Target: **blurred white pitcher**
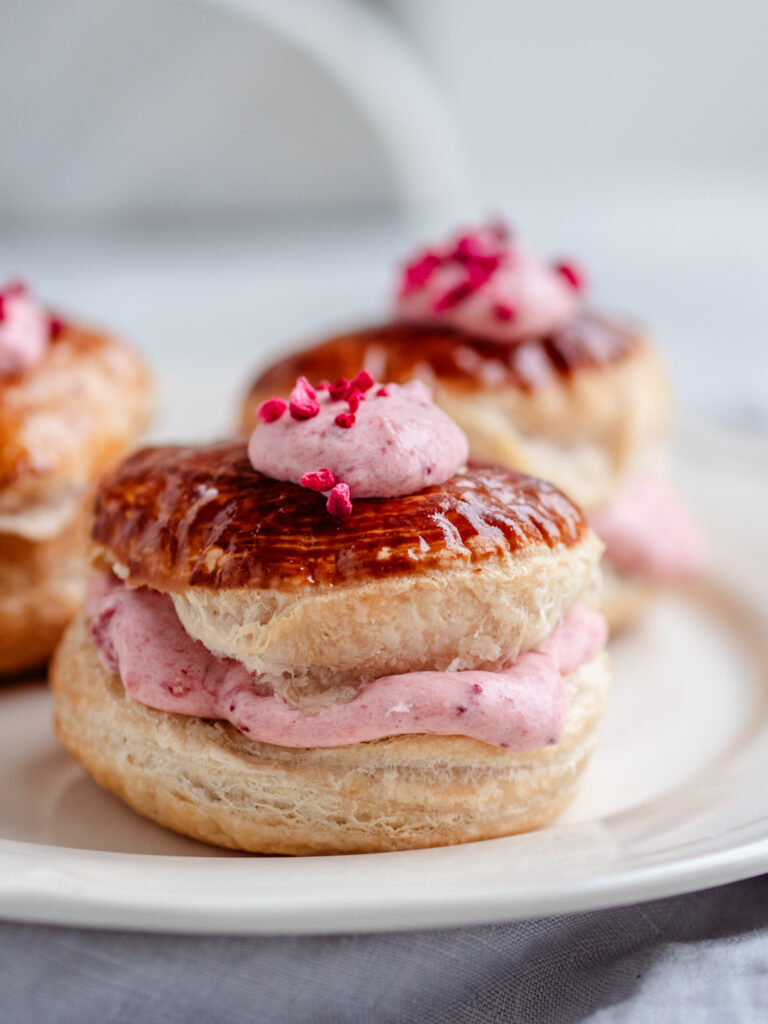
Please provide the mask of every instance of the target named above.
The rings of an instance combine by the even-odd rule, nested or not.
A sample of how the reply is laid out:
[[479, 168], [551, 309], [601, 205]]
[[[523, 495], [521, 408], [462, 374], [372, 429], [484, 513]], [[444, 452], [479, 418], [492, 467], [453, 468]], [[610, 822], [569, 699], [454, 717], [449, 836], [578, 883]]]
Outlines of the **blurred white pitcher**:
[[0, 123], [4, 125], [0, 162], [0, 218], [24, 222], [53, 217], [86, 221], [202, 217], [209, 218], [364, 209], [408, 210], [453, 207], [465, 196], [465, 162], [454, 124], [427, 70], [383, 14], [355, 0], [70, 0], [64, 7], [54, 0], [6, 0], [0, 48]]

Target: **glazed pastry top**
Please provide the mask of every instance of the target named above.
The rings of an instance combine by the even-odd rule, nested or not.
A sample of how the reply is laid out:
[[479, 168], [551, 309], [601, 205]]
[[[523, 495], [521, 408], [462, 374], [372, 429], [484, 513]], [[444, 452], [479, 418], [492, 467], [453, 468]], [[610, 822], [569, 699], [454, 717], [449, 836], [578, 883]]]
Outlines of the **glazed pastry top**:
[[252, 385], [246, 426], [255, 423], [255, 407], [267, 393], [288, 394], [299, 374], [316, 381], [321, 378], [352, 377], [364, 366], [377, 378], [401, 383], [417, 377], [462, 391], [499, 390], [512, 387], [528, 392], [567, 380], [583, 369], [598, 368], [617, 363], [631, 356], [646, 343], [637, 328], [584, 309], [566, 325], [546, 335], [535, 337], [510, 345], [476, 336], [443, 325], [424, 325], [395, 322], [338, 335], [277, 362], [265, 370]]
[[519, 557], [535, 548], [577, 545], [589, 530], [581, 513], [556, 487], [498, 466], [475, 463], [443, 484], [401, 497], [357, 499], [352, 514], [341, 518], [328, 515], [324, 496], [310, 489], [268, 478], [251, 467], [244, 441], [227, 441], [203, 447], [148, 447], [129, 458], [104, 481], [97, 500], [93, 536], [102, 558], [133, 586], [148, 585], [160, 591], [178, 592], [193, 586], [212, 588], [247, 587], [289, 590], [307, 586], [328, 587]]

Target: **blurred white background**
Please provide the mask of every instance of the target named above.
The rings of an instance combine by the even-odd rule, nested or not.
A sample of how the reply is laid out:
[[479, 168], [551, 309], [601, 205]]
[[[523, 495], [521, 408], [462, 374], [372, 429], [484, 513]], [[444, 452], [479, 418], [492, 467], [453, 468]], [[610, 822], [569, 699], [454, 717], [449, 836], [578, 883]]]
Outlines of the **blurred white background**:
[[34, 0], [4, 0], [0, 44], [0, 272], [25, 275], [49, 300], [116, 328], [145, 348], [160, 375], [166, 400], [160, 434], [225, 432], [246, 374], [269, 354], [334, 326], [382, 314], [391, 291], [394, 264], [424, 232], [442, 234], [457, 221], [502, 210], [540, 250], [576, 254], [591, 272], [597, 300], [645, 318], [665, 345], [688, 414], [765, 425], [768, 406], [768, 7], [763, 0], [650, 0], [638, 5], [598, 0], [477, 0]]
[[660, 173], [764, 174], [768, 168], [768, 7], [763, 0], [643, 0], [642, 4], [609, 0], [478, 0], [385, 0], [416, 41], [444, 85], [465, 140], [476, 158], [480, 185], [490, 194], [508, 195], [509, 188], [541, 178], [577, 187], [599, 175]]

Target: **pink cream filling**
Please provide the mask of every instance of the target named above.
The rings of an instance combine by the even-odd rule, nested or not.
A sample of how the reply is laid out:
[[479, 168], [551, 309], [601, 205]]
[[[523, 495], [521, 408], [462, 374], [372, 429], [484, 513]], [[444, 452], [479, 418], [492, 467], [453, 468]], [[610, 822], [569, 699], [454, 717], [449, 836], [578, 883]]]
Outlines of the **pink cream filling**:
[[523, 653], [504, 671], [417, 672], [382, 677], [364, 686], [354, 699], [308, 717], [284, 701], [238, 661], [218, 658], [184, 631], [169, 596], [146, 589], [132, 590], [114, 578], [94, 581], [86, 600], [91, 633], [106, 671], [118, 673], [128, 694], [138, 702], [163, 711], [228, 721], [252, 739], [285, 747], [333, 747], [402, 734], [464, 735], [512, 751], [528, 751], [558, 742], [563, 737], [567, 704], [565, 676], [594, 658], [606, 644], [607, 629], [601, 615], [579, 604], [538, 648]]
[[619, 571], [638, 575], [652, 581], [665, 582], [683, 581], [698, 573], [704, 565], [704, 545], [697, 524], [679, 498], [658, 480], [638, 480], [628, 486], [613, 503], [589, 515], [590, 524], [606, 546], [606, 556]]
[[439, 485], [452, 477], [468, 458], [468, 443], [460, 428], [433, 402], [428, 388], [418, 380], [401, 386], [390, 384], [384, 389], [370, 388], [355, 409], [352, 426], [339, 426], [336, 418], [347, 409], [347, 401], [333, 400], [327, 389], [316, 395], [317, 411], [310, 418], [298, 419], [287, 413], [272, 421], [260, 423], [251, 436], [248, 447], [249, 459], [256, 470], [274, 479], [301, 484], [306, 475], [329, 469], [335, 480], [347, 484], [351, 498], [390, 497], [415, 493], [430, 485]]
[[48, 313], [31, 297], [23, 284], [10, 284], [0, 291], [0, 377], [18, 374], [36, 364], [43, 356], [47, 348], [50, 334], [50, 325]]

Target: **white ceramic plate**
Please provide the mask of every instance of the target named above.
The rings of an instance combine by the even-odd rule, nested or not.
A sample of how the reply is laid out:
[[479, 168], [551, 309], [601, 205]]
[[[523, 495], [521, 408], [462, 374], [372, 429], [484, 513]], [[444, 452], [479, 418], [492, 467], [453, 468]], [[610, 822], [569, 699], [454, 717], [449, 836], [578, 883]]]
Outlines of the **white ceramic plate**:
[[600, 744], [576, 804], [556, 825], [537, 833], [451, 848], [378, 855], [301, 859], [235, 856], [182, 839], [140, 818], [94, 784], [57, 746], [49, 726], [49, 701], [41, 682], [4, 686], [0, 697], [0, 916], [33, 921], [165, 930], [243, 932], [321, 932], [407, 928], [500, 920], [632, 902], [701, 888], [768, 871], [768, 599], [768, 444], [698, 431], [684, 440], [678, 459], [685, 487], [710, 532], [713, 569], [699, 593], [663, 600], [640, 627], [614, 644], [614, 694]]

